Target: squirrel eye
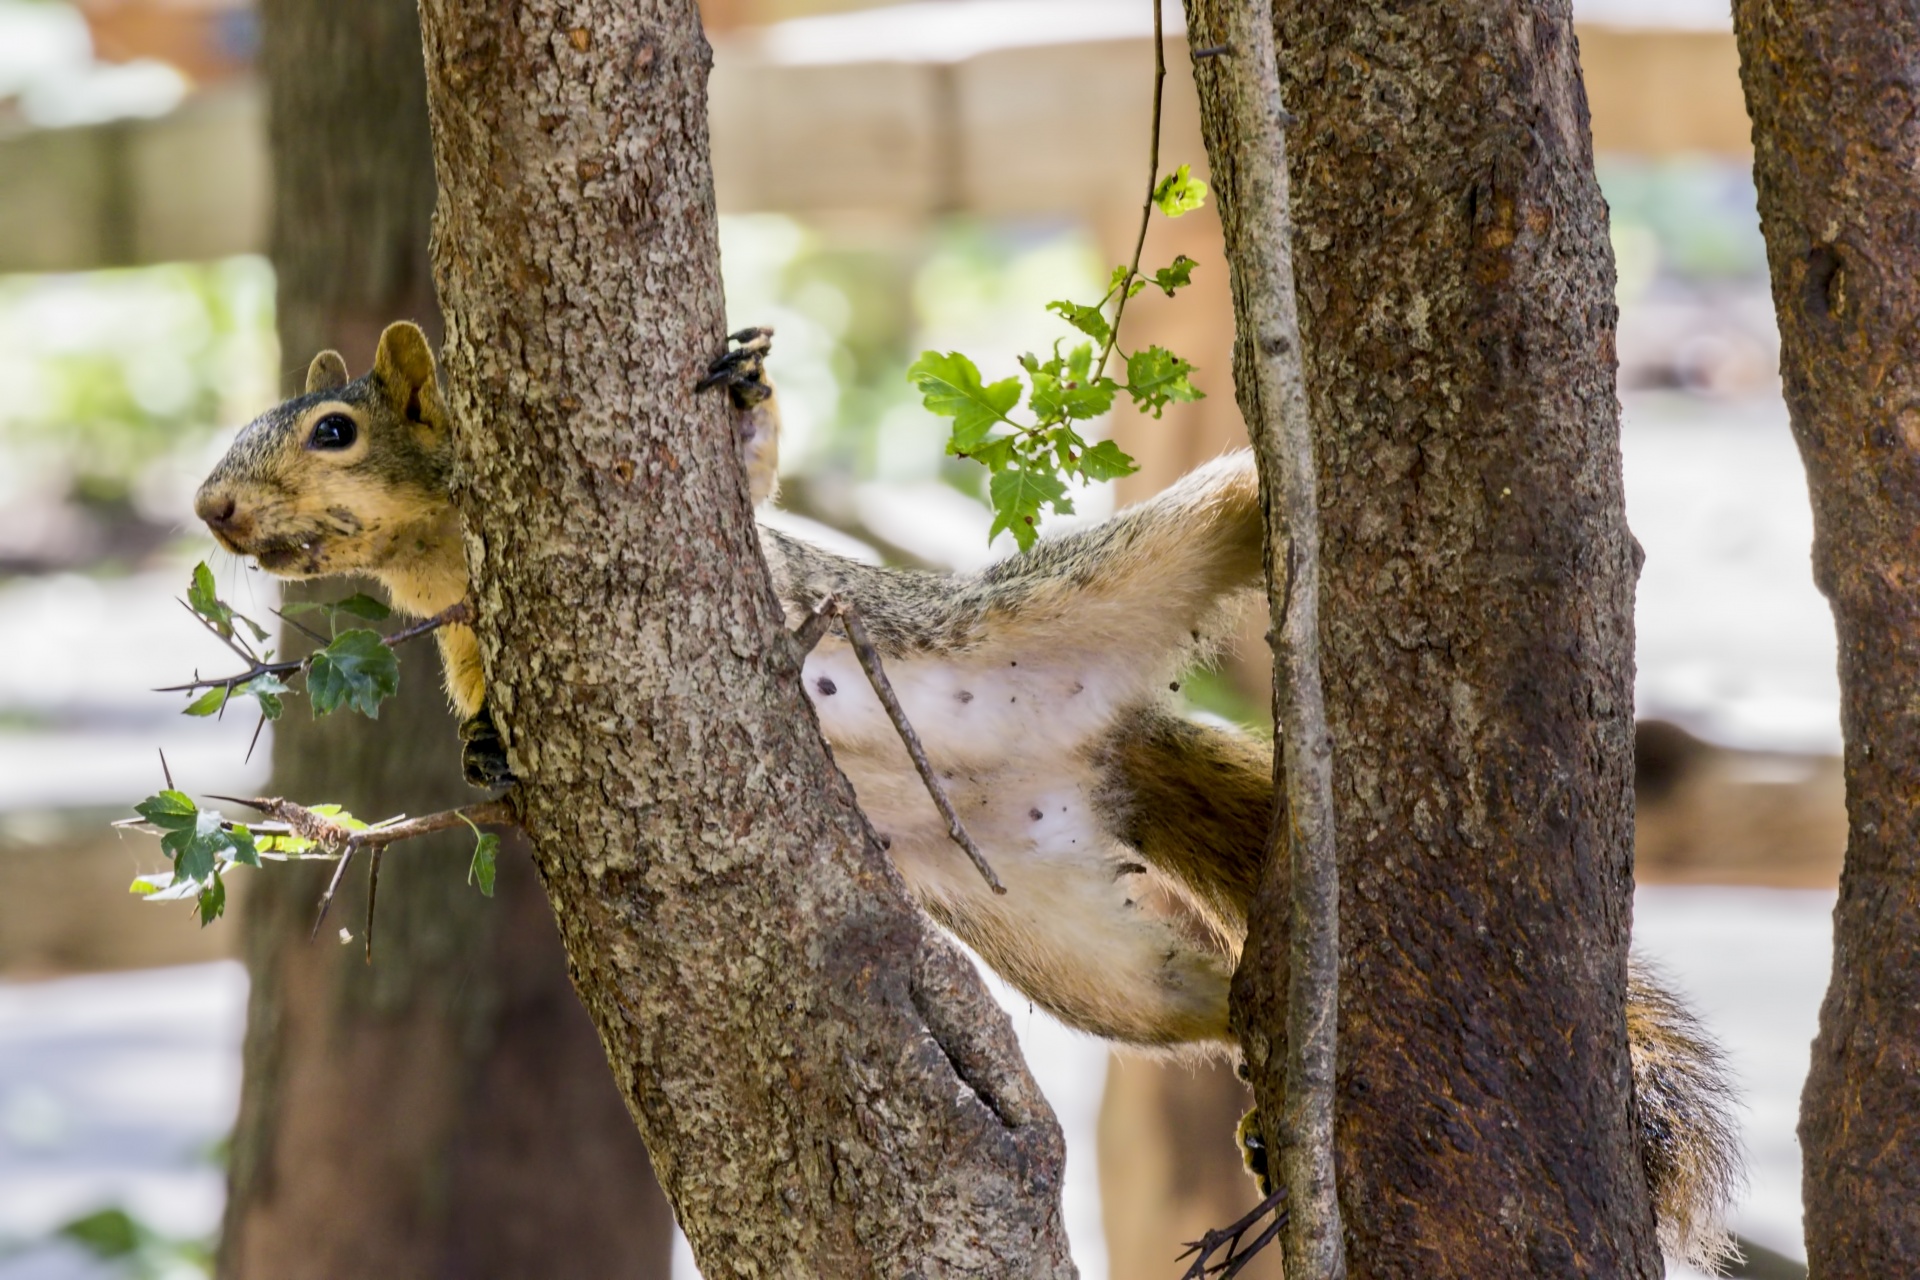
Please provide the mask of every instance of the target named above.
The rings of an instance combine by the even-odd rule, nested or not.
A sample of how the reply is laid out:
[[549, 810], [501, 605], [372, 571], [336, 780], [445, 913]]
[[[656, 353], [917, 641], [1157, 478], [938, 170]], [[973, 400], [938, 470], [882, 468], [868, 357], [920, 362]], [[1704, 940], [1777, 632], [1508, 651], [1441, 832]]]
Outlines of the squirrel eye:
[[324, 450], [341, 450], [351, 447], [357, 438], [357, 425], [351, 417], [339, 413], [326, 415], [314, 426], [309, 443], [310, 448]]

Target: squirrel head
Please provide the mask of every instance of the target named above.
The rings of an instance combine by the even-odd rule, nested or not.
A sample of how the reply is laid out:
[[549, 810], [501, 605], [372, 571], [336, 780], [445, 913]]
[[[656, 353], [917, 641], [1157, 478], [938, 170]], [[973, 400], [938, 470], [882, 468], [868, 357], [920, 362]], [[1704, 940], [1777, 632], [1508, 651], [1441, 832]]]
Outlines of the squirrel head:
[[223, 547], [280, 576], [298, 578], [383, 569], [418, 556], [445, 533], [440, 527], [453, 518], [448, 493], [452, 454], [450, 425], [439, 390], [435, 358], [421, 329], [402, 321], [383, 331], [372, 371], [352, 381], [338, 352], [324, 351], [311, 362], [304, 392], [266, 412], [245, 427], [196, 494], [195, 510]]

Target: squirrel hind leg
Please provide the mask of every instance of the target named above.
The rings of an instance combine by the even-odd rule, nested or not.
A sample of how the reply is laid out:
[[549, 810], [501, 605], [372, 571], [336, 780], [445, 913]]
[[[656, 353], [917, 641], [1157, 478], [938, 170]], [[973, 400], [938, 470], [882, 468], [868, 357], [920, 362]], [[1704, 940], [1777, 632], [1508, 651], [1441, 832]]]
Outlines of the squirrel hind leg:
[[768, 326], [738, 330], [727, 338], [731, 348], [711, 363], [695, 390], [701, 391], [723, 387], [727, 390], [737, 445], [747, 469], [751, 500], [756, 506], [771, 496], [777, 484], [780, 416], [774, 389], [764, 365], [774, 331]]

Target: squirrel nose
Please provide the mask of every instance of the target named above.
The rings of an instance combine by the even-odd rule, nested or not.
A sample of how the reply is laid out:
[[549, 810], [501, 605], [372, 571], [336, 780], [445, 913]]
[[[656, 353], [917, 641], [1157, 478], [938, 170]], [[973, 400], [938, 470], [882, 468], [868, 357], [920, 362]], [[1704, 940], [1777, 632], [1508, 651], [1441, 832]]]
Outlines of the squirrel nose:
[[211, 527], [220, 528], [229, 524], [234, 518], [237, 508], [237, 500], [230, 494], [204, 492], [197, 496], [195, 506], [196, 514]]

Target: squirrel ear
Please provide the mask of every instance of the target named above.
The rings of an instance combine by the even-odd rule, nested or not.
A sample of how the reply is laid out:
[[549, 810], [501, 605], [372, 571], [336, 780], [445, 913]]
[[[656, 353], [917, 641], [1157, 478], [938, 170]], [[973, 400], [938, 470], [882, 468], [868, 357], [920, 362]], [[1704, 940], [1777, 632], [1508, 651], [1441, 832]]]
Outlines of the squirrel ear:
[[341, 354], [332, 350], [325, 350], [315, 356], [308, 369], [305, 386], [306, 394], [336, 391], [349, 381], [347, 368]]
[[390, 324], [382, 334], [375, 357], [374, 372], [399, 412], [410, 421], [437, 425], [439, 421], [438, 387], [435, 360], [424, 333], [413, 323], [403, 321]]

